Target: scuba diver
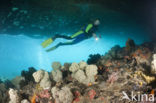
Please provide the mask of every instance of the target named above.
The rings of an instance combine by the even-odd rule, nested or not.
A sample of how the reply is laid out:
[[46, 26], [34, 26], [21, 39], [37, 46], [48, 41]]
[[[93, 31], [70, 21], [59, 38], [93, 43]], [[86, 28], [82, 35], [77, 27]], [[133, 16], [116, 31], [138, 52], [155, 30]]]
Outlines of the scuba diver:
[[64, 42], [59, 42], [56, 46], [49, 48], [51, 49], [45, 50], [48, 52], [54, 50], [59, 47], [62, 46], [67, 45], [71, 45], [76, 44], [82, 41], [90, 38], [93, 37], [97, 40], [98, 40], [98, 38], [96, 34], [94, 33], [96, 32], [98, 27], [100, 23], [100, 22], [98, 19], [96, 20], [92, 23], [89, 24], [79, 31], [74, 34], [70, 36], [56, 34], [56, 35], [46, 40], [41, 44], [43, 48], [47, 47], [49, 45], [53, 42], [54, 42], [55, 39], [59, 38], [63, 38], [68, 40], [72, 40], [73, 41], [66, 42], [62, 43]]

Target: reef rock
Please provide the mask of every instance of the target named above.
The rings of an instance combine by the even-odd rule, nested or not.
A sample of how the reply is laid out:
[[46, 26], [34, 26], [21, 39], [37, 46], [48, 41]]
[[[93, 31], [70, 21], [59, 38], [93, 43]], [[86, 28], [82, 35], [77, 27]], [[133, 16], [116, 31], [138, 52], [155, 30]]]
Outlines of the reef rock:
[[65, 86], [66, 87], [63, 87], [60, 89], [56, 87], [53, 87], [51, 90], [52, 93], [56, 103], [72, 103], [73, 99], [73, 95], [72, 92], [71, 92], [69, 87]]
[[34, 73], [33, 74], [33, 75], [35, 82], [38, 82], [36, 83], [40, 82], [44, 75], [44, 71], [42, 70], [40, 70]]
[[151, 71], [153, 74], [156, 74], [156, 54], [153, 55], [153, 60], [151, 64], [152, 68]]
[[19, 98], [17, 90], [15, 90], [11, 88], [10, 87], [9, 93], [10, 99], [9, 103], [19, 103]]
[[8, 96], [7, 94], [9, 93], [6, 92], [7, 90], [5, 86], [5, 84], [1, 83], [0, 84], [0, 103], [6, 103], [4, 101], [6, 100], [4, 99], [8, 99], [7, 95]]
[[112, 47], [110, 51], [109, 52], [105, 54], [104, 58], [107, 59], [120, 59], [124, 57], [122, 49], [119, 45], [115, 45], [117, 46]]
[[7, 90], [5, 86], [5, 84], [1, 83], [0, 84], [0, 91], [4, 92], [5, 91]]
[[131, 52], [135, 47], [135, 43], [134, 40], [133, 40], [129, 38], [126, 42], [126, 50], [127, 52]]

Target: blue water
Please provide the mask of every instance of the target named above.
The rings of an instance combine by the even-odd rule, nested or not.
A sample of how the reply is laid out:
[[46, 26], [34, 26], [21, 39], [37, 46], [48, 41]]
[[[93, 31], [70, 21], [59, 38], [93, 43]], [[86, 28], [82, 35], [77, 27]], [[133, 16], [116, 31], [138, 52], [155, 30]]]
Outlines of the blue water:
[[[97, 41], [93, 38], [84, 41], [74, 45], [68, 46], [63, 46], [51, 52], [45, 52], [45, 49], [42, 48], [40, 44], [47, 38], [37, 39], [31, 38], [27, 36], [23, 35], [14, 36], [12, 35], [8, 35], [6, 34], [0, 35], [0, 56], [1, 60], [0, 65], [0, 77], [3, 79], [12, 78], [18, 75], [20, 75], [20, 73], [24, 68], [25, 70], [29, 67], [34, 67], [37, 69], [44, 69], [48, 71], [52, 70], [51, 66], [52, 62], [57, 61], [61, 62], [62, 64], [66, 62], [79, 62], [82, 60], [86, 61], [88, 57], [89, 54], [94, 54], [98, 53], [103, 54], [109, 50], [109, 49], [115, 45], [117, 45], [124, 46], [126, 41], [129, 37], [133, 39], [134, 39], [137, 44], [140, 44], [145, 41], [148, 41], [149, 39], [147, 36], [146, 39], [145, 39], [141, 37], [142, 33], [135, 35], [137, 34], [132, 34], [130, 33], [129, 35], [124, 32], [122, 32], [118, 34], [112, 32], [108, 33], [103, 33], [106, 34], [102, 36], [102, 38]], [[55, 45], [56, 44], [61, 41], [62, 42], [67, 40], [61, 39], [57, 39], [53, 44], [48, 47], [50, 47]]]

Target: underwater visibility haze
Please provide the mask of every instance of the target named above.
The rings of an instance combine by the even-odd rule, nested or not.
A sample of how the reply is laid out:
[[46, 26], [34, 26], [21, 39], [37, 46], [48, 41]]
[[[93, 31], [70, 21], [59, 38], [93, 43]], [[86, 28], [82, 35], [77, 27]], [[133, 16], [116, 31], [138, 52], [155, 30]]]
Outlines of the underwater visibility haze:
[[[149, 47], [149, 42], [155, 42], [156, 38], [156, 0], [62, 0], [2, 0], [0, 4], [0, 55], [0, 80], [4, 81], [7, 80], [11, 80], [17, 76], [19, 76], [23, 73], [22, 76], [27, 74], [29, 72], [22, 72], [23, 70], [28, 71], [28, 68], [32, 67], [38, 70], [42, 69], [45, 75], [53, 70], [56, 71], [56, 77], [54, 71], [52, 73], [53, 79], [57, 82], [59, 78], [65, 78], [65, 75], [57, 77], [61, 73], [54, 68], [60, 69], [60, 65], [65, 65], [61, 67], [64, 68], [68, 68], [70, 72], [66, 72], [68, 75], [73, 72], [72, 76], [74, 76], [74, 70], [71, 70], [71, 68], [76, 68], [77, 64], [72, 63], [80, 63], [79, 66], [81, 65], [81, 61], [87, 62], [86, 67], [92, 69], [96, 65], [98, 69], [98, 73], [95, 69], [93, 76], [99, 75], [103, 75], [107, 70], [101, 70], [110, 66], [110, 70], [108, 74], [112, 74], [110, 72], [112, 67], [116, 70], [115, 68], [119, 68], [122, 66], [114, 66], [113, 61], [114, 60], [119, 60], [120, 65], [125, 65], [133, 60], [138, 53], [143, 54], [142, 58], [149, 57], [145, 54], [148, 54], [148, 49], [142, 49], [141, 44], [147, 43], [146, 47], [153, 48], [155, 47]], [[66, 39], [68, 37], [73, 40], [72, 35], [80, 30], [88, 28], [92, 28], [97, 25], [88, 26], [88, 24], [92, 23], [96, 20], [99, 20], [99, 24], [96, 31], [93, 33], [97, 34], [89, 38], [73, 44], [69, 45], [60, 44], [66, 42], [71, 43], [71, 40]], [[43, 102], [42, 97], [50, 101], [48, 91], [45, 91], [36, 97], [28, 94], [32, 99], [24, 98], [21, 99], [26, 99], [32, 103], [37, 99], [43, 103], [54, 103], [52, 102]], [[109, 79], [107, 81], [112, 83], [112, 82], [116, 81], [120, 72], [112, 72], [113, 79], [111, 79], [110, 75], [107, 77], [103, 76], [98, 78]], [[73, 94], [74, 97], [66, 102], [60, 102], [61, 100], [56, 101], [55, 93], [53, 89], [52, 91], [53, 97], [57, 103], [69, 103], [76, 100], [78, 94]], [[89, 85], [90, 86], [95, 83], [78, 80], [76, 79], [80, 83]], [[90, 97], [91, 101], [97, 93], [98, 94], [96, 90], [91, 90], [92, 95]], [[47, 39], [49, 43], [47, 47], [43, 48], [43, 44]], [[112, 55], [121, 55], [124, 57], [119, 59], [118, 59]], [[155, 53], [154, 49], [149, 49], [151, 54], [151, 55]], [[125, 63], [121, 62], [123, 58], [127, 60], [130, 61]], [[47, 52], [46, 50], [52, 47], [54, 47], [52, 51]], [[100, 59], [95, 59], [97, 54], [101, 55]], [[65, 36], [66, 38], [57, 38], [58, 35]], [[41, 84], [45, 83], [40, 83], [40, 86], [47, 89], [47, 87]], [[127, 53], [125, 57], [125, 50], [120, 48], [126, 48], [128, 55]], [[34, 77], [38, 74], [33, 74], [34, 79], [36, 83], [36, 78]], [[86, 72], [86, 77], [80, 76], [83, 78], [89, 78]], [[69, 91], [68, 89], [62, 87], [64, 91]], [[104, 85], [102, 81], [99, 85], [100, 86]], [[147, 59], [151, 62], [152, 57]], [[132, 66], [126, 67], [123, 66], [122, 68], [129, 68]], [[69, 64], [71, 67], [66, 66], [65, 64]], [[93, 67], [89, 66], [93, 63], [94, 65]], [[92, 102], [95, 103], [104, 103], [102, 102]], [[98, 81], [103, 80], [101, 79], [96, 79]], [[2, 103], [6, 103], [4, 99]], [[137, 45], [134, 50], [134, 45]], [[144, 83], [142, 80], [141, 82], [143, 85]], [[144, 74], [141, 75], [145, 78]], [[81, 33], [79, 38], [81, 39]], [[54, 39], [55, 35], [56, 37], [55, 41]], [[88, 62], [89, 60], [90, 58], [91, 62]], [[10, 103], [16, 103], [15, 101]], [[63, 73], [64, 70], [60, 71]], [[78, 77], [72, 77], [75, 78], [80, 78]], [[49, 81], [44, 84], [51, 82]], [[43, 96], [44, 92], [46, 95]], [[70, 93], [69, 92], [69, 96], [71, 97]], [[140, 49], [137, 51], [138, 47]], [[33, 79], [28, 79], [30, 81]], [[68, 83], [64, 82], [62, 79], [63, 83]], [[29, 82], [27, 81], [25, 85]], [[92, 53], [93, 59], [91, 56]], [[107, 58], [111, 60], [105, 59]], [[27, 79], [26, 75], [25, 79]], [[70, 82], [73, 80], [69, 80]]]

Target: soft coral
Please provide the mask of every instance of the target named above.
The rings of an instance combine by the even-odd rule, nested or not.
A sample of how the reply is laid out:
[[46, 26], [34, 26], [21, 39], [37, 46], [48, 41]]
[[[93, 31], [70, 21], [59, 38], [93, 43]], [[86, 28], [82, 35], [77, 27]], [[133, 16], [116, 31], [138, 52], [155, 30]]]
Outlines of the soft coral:
[[89, 97], [91, 100], [94, 99], [95, 95], [96, 95], [96, 91], [92, 89], [88, 92]]

